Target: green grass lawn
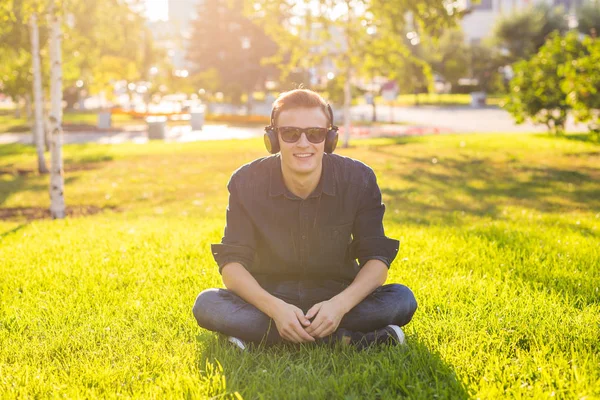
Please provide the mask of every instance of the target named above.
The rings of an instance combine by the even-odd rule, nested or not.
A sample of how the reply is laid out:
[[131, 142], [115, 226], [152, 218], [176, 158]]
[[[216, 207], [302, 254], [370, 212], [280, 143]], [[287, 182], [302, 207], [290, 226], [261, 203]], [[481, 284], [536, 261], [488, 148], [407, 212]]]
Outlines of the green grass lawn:
[[[433, 93], [418, 94], [418, 104], [423, 105], [448, 106], [465, 106], [471, 104], [471, 94], [455, 94]], [[395, 106], [415, 106], [417, 103], [417, 97], [413, 94], [404, 94], [398, 96], [394, 102]], [[489, 105], [502, 106], [504, 102], [504, 95], [496, 94], [487, 94], [486, 104]], [[390, 104], [379, 95], [376, 99], [377, 105], [383, 105]], [[358, 103], [363, 104], [365, 103], [364, 97], [362, 97], [357, 99]]]
[[[27, 121], [24, 115], [22, 118], [15, 118], [15, 114], [14, 110], [0, 110], [0, 133], [15, 132], [30, 132], [32, 121]], [[69, 125], [88, 125], [95, 128], [97, 125], [98, 116], [96, 112], [65, 112], [63, 116], [63, 124], [66, 128]], [[115, 127], [122, 127], [130, 125], [143, 125], [146, 123], [142, 120], [137, 120], [128, 115], [119, 115], [112, 115], [112, 125]]]
[[355, 140], [352, 147], [337, 153], [364, 161], [375, 169], [387, 209], [384, 222], [387, 236], [401, 240], [401, 249], [391, 268], [388, 281], [404, 283], [414, 291], [420, 306], [406, 330], [408, 346], [365, 350], [283, 346], [241, 354], [213, 333], [198, 328], [190, 310], [199, 291], [222, 284], [208, 245], [221, 241], [227, 198], [226, 182], [237, 166], [267, 154], [261, 140], [105, 145], [65, 146], [65, 195], [72, 217], [61, 221], [33, 219], [45, 215], [48, 205], [48, 177], [35, 174], [35, 149], [17, 145], [0, 145], [0, 319], [0, 398], [181, 398], [294, 398], [301, 399], [426, 398], [600, 398], [600, 146], [583, 141], [534, 135], [459, 135], [402, 139]]

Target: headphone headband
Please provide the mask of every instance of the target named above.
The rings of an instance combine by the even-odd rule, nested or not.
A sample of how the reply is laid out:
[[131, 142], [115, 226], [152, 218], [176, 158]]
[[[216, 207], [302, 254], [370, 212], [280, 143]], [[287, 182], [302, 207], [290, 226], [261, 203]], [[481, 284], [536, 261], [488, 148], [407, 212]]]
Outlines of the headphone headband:
[[[280, 149], [278, 137], [274, 121], [275, 115], [275, 109], [273, 109], [271, 113], [270, 126], [265, 127], [264, 142], [268, 151], [273, 154], [277, 153]], [[333, 124], [333, 112], [331, 107], [328, 103], [327, 106], [330, 116], [330, 124], [327, 128], [328, 132], [325, 141], [325, 153], [332, 153], [336, 148], [338, 140], [338, 127]]]
[[[327, 128], [337, 129], [335, 130], [339, 129], [334, 125], [333, 116], [333, 112], [331, 107], [329, 103], [327, 103], [327, 108], [329, 112], [330, 120], [330, 126]], [[271, 114], [270, 120], [270, 124], [269, 128], [270, 128], [274, 129], [275, 127], [274, 121], [275, 115], [275, 108], [273, 108]]]

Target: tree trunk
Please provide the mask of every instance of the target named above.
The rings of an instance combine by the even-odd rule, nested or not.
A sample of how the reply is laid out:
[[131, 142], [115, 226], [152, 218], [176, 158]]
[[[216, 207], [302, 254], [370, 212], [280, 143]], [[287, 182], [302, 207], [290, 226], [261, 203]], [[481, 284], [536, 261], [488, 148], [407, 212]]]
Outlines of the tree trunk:
[[30, 122], [31, 120], [32, 115], [31, 96], [28, 92], [24, 97], [25, 99], [25, 117], [27, 122]]
[[50, 151], [50, 141], [51, 137], [50, 128], [50, 112], [48, 108], [48, 105], [44, 97], [44, 92], [42, 92], [43, 117], [44, 142], [45, 148], [46, 151]]
[[20, 96], [12, 99], [15, 105], [15, 112], [14, 116], [16, 119], [20, 119], [21, 117], [21, 98]]
[[51, 200], [50, 211], [53, 219], [61, 219], [65, 217], [64, 184], [62, 152], [62, 143], [63, 139], [62, 124], [62, 84], [61, 29], [61, 20], [53, 5], [51, 16], [51, 49], [50, 53], [51, 65], [51, 107], [50, 120], [51, 142], [50, 146], [51, 158], [50, 195]]
[[344, 106], [343, 110], [344, 126], [344, 136], [343, 147], [345, 148], [349, 147], [350, 134], [351, 128], [351, 116], [350, 112], [351, 100], [351, 81], [350, 83], [351, 75], [349, 68], [346, 75], [346, 79], [344, 83]]
[[38, 173], [45, 174], [49, 172], [46, 164], [44, 152], [44, 123], [41, 74], [39, 48], [39, 33], [37, 21], [37, 15], [34, 13], [31, 17], [30, 23], [31, 29], [32, 56], [33, 72], [33, 78], [34, 108], [35, 114], [33, 124], [33, 142], [36, 147], [38, 162]]
[[373, 96], [372, 111], [372, 122], [376, 122], [377, 120], [376, 104], [375, 100], [375, 96]]

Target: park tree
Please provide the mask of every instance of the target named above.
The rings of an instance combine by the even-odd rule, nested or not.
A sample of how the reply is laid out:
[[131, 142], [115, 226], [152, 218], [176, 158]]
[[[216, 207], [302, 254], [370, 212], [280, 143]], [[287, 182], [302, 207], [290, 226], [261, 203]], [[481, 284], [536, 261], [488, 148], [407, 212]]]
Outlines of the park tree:
[[494, 33], [493, 35], [497, 45], [507, 51], [507, 63], [511, 63], [519, 60], [528, 59], [535, 54], [544, 43], [549, 35], [553, 32], [557, 31], [561, 34], [565, 33], [568, 29], [566, 11], [561, 7], [554, 7], [543, 3], [539, 3], [522, 10], [505, 16], [499, 20], [494, 27]]
[[193, 23], [193, 32], [188, 51], [187, 57], [195, 66], [194, 76], [202, 81], [202, 73], [213, 70], [218, 72], [219, 78], [219, 90], [229, 94], [237, 102], [243, 93], [247, 94], [249, 108], [252, 92], [258, 87], [264, 88], [264, 83], [268, 76], [274, 72], [274, 68], [265, 67], [261, 61], [265, 58], [271, 56], [276, 52], [275, 42], [265, 34], [264, 30], [251, 19], [243, 13], [245, 1], [239, 0], [225, 1], [217, 0], [206, 0], [198, 4], [197, 18]]
[[594, 37], [598, 37], [600, 34], [600, 1], [596, 0], [594, 1], [590, 1], [585, 3], [579, 8], [577, 12], [578, 30], [583, 34], [588, 35]]
[[[18, 104], [25, 102], [27, 119], [31, 116], [30, 110], [32, 87], [33, 82], [31, 68], [32, 63], [31, 50], [32, 43], [30, 36], [30, 16], [41, 8], [36, 1], [7, 0], [0, 9], [0, 54], [2, 62], [0, 66], [0, 90], [11, 97]], [[47, 36], [42, 21], [41, 38], [41, 43], [45, 42]], [[22, 108], [18, 106], [15, 110], [15, 116], [20, 117], [22, 113]]]
[[[110, 87], [111, 82], [122, 79], [135, 80], [144, 79], [156, 53], [151, 44], [151, 37], [144, 24], [144, 19], [136, 9], [141, 10], [141, 0], [89, 2], [81, 0], [64, 0], [56, 3], [56, 9], [61, 15], [61, 28], [65, 33], [62, 51], [64, 58], [62, 64], [64, 87], [74, 87], [77, 81], [83, 82], [88, 91], [97, 93]], [[53, 2], [45, 0], [6, 0], [0, 8], [0, 59], [0, 89], [19, 103], [24, 99], [26, 104], [30, 103], [31, 93], [34, 92], [35, 116], [32, 125], [38, 156], [38, 171], [45, 172], [44, 161], [39, 138], [41, 133], [40, 128], [45, 126], [45, 117], [39, 111], [43, 108], [44, 93], [49, 89], [50, 78], [48, 35], [49, 27], [48, 18]], [[35, 39], [35, 32], [39, 32], [39, 39]]]
[[380, 33], [378, 28], [374, 33], [370, 33], [368, 28], [369, 39], [361, 49], [363, 53], [360, 57], [363, 61], [357, 69], [358, 76], [383, 76], [396, 83], [400, 93], [415, 95], [416, 104], [419, 105], [418, 94], [428, 92], [431, 88], [433, 77], [433, 70], [427, 58], [428, 49], [425, 43], [437, 43], [438, 38], [428, 37], [423, 33], [418, 31], [418, 27], [409, 21], [405, 35], [392, 35], [384, 33], [390, 31], [390, 27], [382, 29]]
[[155, 49], [152, 42], [152, 36], [146, 25], [142, 12], [142, 0], [132, 0], [86, 1], [80, 0], [64, 0], [63, 5], [64, 12], [63, 25], [65, 40], [63, 44], [64, 62], [64, 88], [75, 88], [78, 81], [81, 90], [85, 89], [90, 93], [110, 92], [113, 82], [121, 80], [134, 81], [148, 81], [150, 68], [164, 55]]
[[460, 28], [446, 30], [438, 40], [433, 40], [429, 38], [422, 39], [423, 47], [423, 56], [433, 71], [439, 74], [449, 83], [454, 87], [458, 85], [459, 79], [467, 76], [471, 58], [470, 48], [465, 42], [464, 34]]
[[514, 66], [514, 77], [510, 83], [510, 93], [505, 108], [514, 116], [516, 123], [522, 123], [529, 119], [533, 122], [545, 124], [550, 132], [557, 134], [563, 134], [568, 113], [571, 107], [563, 90], [563, 81], [566, 75], [566, 70], [565, 66], [577, 60], [585, 54], [585, 50], [578, 38], [576, 32], [570, 32], [563, 37], [556, 32], [551, 34], [547, 41], [531, 59], [517, 62]]
[[[247, 12], [260, 18], [267, 33], [278, 43], [280, 51], [268, 61], [281, 67], [283, 79], [295, 69], [307, 69], [325, 64], [333, 65], [337, 72], [337, 76], [343, 81], [344, 93], [344, 131], [343, 146], [348, 147], [350, 132], [350, 107], [352, 98], [351, 85], [360, 75], [371, 73], [376, 66], [362, 68], [365, 54], [374, 40], [391, 44], [387, 51], [402, 54], [407, 54], [404, 38], [407, 33], [415, 31], [436, 37], [453, 24], [459, 14], [456, 3], [427, 0], [412, 1], [406, 0], [330, 0], [322, 1], [258, 0], [247, 6]], [[375, 29], [378, 39], [370, 38]]]
[[478, 90], [486, 92], [500, 92], [504, 90], [502, 74], [499, 72], [499, 68], [503, 66], [505, 62], [504, 58], [497, 49], [490, 45], [485, 43], [475, 43], [468, 46], [469, 62], [469, 75], [476, 80]]
[[573, 109], [573, 114], [576, 120], [580, 122], [588, 122], [590, 131], [600, 134], [600, 39], [590, 37], [586, 37], [582, 43], [584, 55], [564, 65], [564, 72], [565, 78], [561, 86], [564, 93], [566, 93], [566, 101]]
[[[32, 126], [33, 142], [36, 147], [39, 173], [48, 173], [44, 154], [45, 146], [42, 79], [42, 64], [40, 60], [40, 37], [45, 40], [46, 36], [44, 28], [40, 34], [40, 20], [38, 16], [43, 9], [43, 4], [38, 1], [31, 0], [27, 2], [19, 1], [9, 1], [7, 8], [0, 8], [0, 18], [4, 23], [0, 33], [0, 52], [3, 61], [0, 67], [0, 90], [12, 97], [18, 104], [21, 99], [26, 99], [28, 120], [31, 113], [31, 95], [33, 91], [33, 102], [34, 116]], [[16, 110], [20, 115], [20, 108], [17, 104]], [[41, 21], [41, 26], [45, 27], [45, 21]]]
[[51, 101], [50, 124], [50, 152], [51, 156], [50, 179], [50, 199], [51, 201], [50, 210], [52, 218], [57, 219], [61, 219], [66, 216], [66, 212], [64, 196], [64, 184], [62, 150], [63, 135], [62, 126], [62, 101], [63, 97], [62, 88], [63, 81], [62, 80], [62, 52], [61, 41], [62, 43], [61, 12], [54, 1], [51, 2], [49, 13], [50, 25], [50, 54], [51, 74], [50, 78], [51, 82], [50, 97]]
[[[64, 62], [64, 83], [66, 88], [74, 86], [77, 81], [81, 81], [91, 94], [109, 89], [112, 81], [124, 79], [134, 81], [147, 79], [149, 69], [163, 55], [153, 47], [152, 36], [145, 24], [145, 19], [141, 13], [143, 0], [116, 0], [102, 1], [62, 0], [58, 7], [63, 15], [62, 29], [66, 40], [63, 44]], [[50, 71], [44, 62], [44, 56], [48, 57], [48, 28], [47, 17], [50, 3], [46, 0], [8, 0], [0, 10], [0, 51], [4, 55], [1, 71], [11, 71], [0, 75], [0, 81], [3, 87], [3, 91], [15, 99], [24, 98], [31, 92], [32, 68], [29, 18], [35, 11], [37, 15], [40, 32], [40, 52], [42, 56], [43, 82], [47, 83]]]
[[46, 165], [44, 150], [45, 150], [44, 129], [44, 115], [43, 104], [42, 77], [39, 46], [39, 30], [37, 13], [34, 12], [30, 17], [31, 37], [31, 54], [33, 70], [33, 78], [34, 110], [35, 116], [33, 123], [33, 135], [36, 148], [38, 163], [38, 172], [43, 174], [48, 173], [48, 169]]

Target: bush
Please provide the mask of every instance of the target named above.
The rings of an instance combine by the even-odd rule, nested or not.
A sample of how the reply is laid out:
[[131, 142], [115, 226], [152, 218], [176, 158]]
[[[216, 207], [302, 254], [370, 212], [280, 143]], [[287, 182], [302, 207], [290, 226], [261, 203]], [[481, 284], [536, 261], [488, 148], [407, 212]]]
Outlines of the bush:
[[582, 44], [584, 49], [585, 55], [565, 65], [564, 70], [565, 78], [561, 87], [563, 92], [567, 93], [566, 100], [569, 105], [573, 108], [573, 114], [577, 122], [589, 122], [589, 129], [597, 134], [600, 133], [600, 40], [588, 37], [583, 40]]
[[533, 122], [545, 124], [550, 132], [557, 134], [563, 134], [568, 113], [572, 106], [567, 101], [567, 96], [562, 87], [566, 71], [565, 66], [585, 55], [583, 46], [575, 32], [571, 32], [562, 37], [557, 33], [552, 34], [538, 52], [530, 60], [517, 62], [513, 67], [515, 75], [510, 84], [510, 93], [505, 107], [513, 116], [517, 123], [522, 123], [529, 119]]

